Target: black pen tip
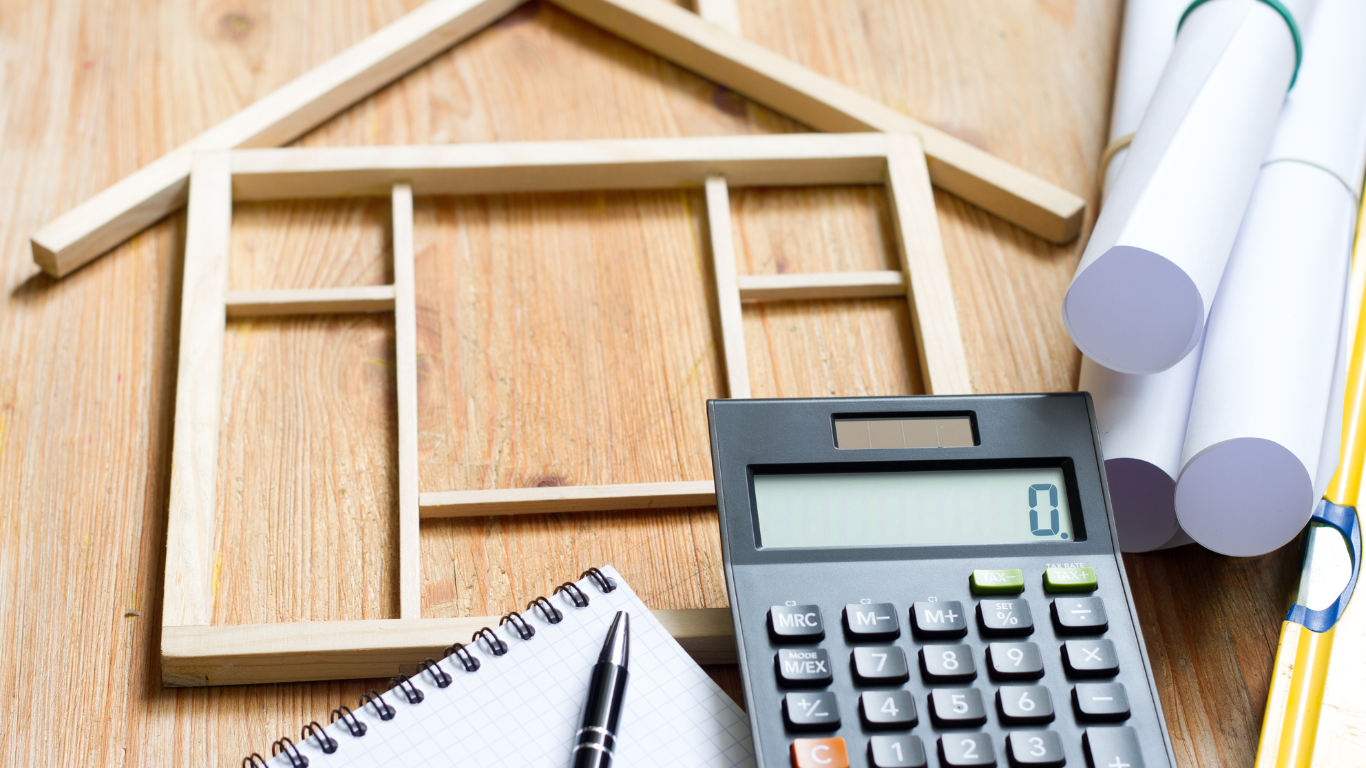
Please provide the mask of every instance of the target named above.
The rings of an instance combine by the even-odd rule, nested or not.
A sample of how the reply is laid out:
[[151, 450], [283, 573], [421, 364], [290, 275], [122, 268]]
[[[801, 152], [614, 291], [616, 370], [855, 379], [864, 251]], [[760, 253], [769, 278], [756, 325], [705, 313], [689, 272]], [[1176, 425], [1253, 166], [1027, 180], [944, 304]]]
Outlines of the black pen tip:
[[610, 628], [599, 658], [599, 662], [609, 662], [624, 668], [628, 666], [629, 652], [629, 614], [623, 611], [618, 611]]

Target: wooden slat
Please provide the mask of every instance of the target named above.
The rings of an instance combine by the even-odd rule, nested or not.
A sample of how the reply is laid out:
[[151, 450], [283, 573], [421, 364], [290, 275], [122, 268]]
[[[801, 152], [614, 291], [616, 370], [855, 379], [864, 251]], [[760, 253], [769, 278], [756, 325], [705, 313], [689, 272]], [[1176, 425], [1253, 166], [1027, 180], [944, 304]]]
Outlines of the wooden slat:
[[725, 30], [666, 0], [552, 0], [555, 4], [650, 51], [821, 131], [844, 132], [872, 130], [919, 135], [924, 143], [934, 184], [1042, 237], [1057, 243], [1070, 242], [1080, 231], [1086, 202], [1076, 195], [1017, 168], [964, 141], [907, 116]]
[[695, 6], [697, 14], [704, 20], [721, 28], [737, 36], [741, 34], [741, 24], [736, 0], [696, 0]]
[[162, 621], [167, 625], [207, 625], [212, 621], [215, 592], [214, 566], [217, 462], [220, 422], [220, 405], [226, 321], [225, 306], [232, 213], [230, 162], [226, 152], [208, 152], [195, 155], [191, 176], [194, 198], [188, 213], [176, 395]]
[[199, 150], [224, 150], [239, 147], [271, 147], [285, 144], [509, 12], [524, 0], [432, 0], [144, 167], [43, 226], [32, 238], [33, 260], [54, 277], [66, 275], [184, 204], [192, 154]]
[[906, 295], [906, 280], [902, 272], [889, 270], [879, 271], [811, 273], [765, 275], [743, 275], [738, 277], [739, 294], [742, 301], [765, 301], [827, 299], [872, 298]]
[[394, 285], [356, 287], [228, 291], [225, 304], [227, 316], [233, 318], [320, 314], [356, 313], [390, 311], [394, 309]]
[[629, 509], [667, 509], [687, 507], [703, 507], [716, 505], [713, 481], [669, 482], [580, 486], [561, 486], [507, 489], [430, 492], [421, 494], [421, 517], [428, 518], [584, 512]]
[[394, 184], [392, 195], [395, 361], [396, 371], [399, 502], [399, 590], [401, 619], [419, 619], [421, 614], [421, 585], [419, 511], [418, 405], [413, 216], [413, 193], [410, 184]]
[[[481, 627], [498, 627], [499, 615], [461, 618], [282, 623], [234, 626], [169, 626], [162, 629], [162, 671], [164, 684], [178, 687], [384, 677], [413, 673], [424, 658], [440, 658], [444, 649], [456, 642], [464, 642]], [[683, 610], [657, 610], [652, 613], [699, 664], [735, 663], [735, 643], [730, 608]]]
[[737, 271], [727, 179], [720, 176], [707, 177], [705, 187], [708, 228], [710, 239], [721, 328], [721, 340], [726, 368], [728, 398], [749, 398], [751, 393], [739, 292], [737, 281]]
[[393, 183], [410, 182], [415, 195], [457, 195], [622, 189], [667, 189], [686, 185], [701, 186], [709, 175], [724, 175], [736, 186], [870, 184], [881, 183], [887, 147], [883, 134], [841, 135], [795, 134], [788, 135], [580, 141], [518, 142], [416, 146], [309, 148], [233, 152], [234, 194], [236, 200], [258, 200], [387, 195]]
[[938, 226], [933, 194], [920, 142], [915, 136], [905, 135], [893, 139], [887, 167], [887, 184], [901, 263], [909, 285], [908, 299], [927, 394], [969, 394], [974, 391], [958, 318], [953, 286]]

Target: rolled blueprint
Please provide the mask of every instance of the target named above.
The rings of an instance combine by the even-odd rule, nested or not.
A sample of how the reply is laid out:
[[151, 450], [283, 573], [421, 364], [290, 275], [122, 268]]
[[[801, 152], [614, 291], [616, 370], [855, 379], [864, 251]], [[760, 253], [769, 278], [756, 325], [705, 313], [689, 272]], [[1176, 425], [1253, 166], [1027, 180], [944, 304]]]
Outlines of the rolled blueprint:
[[1271, 551], [1291, 541], [1305, 525], [1327, 479], [1320, 467], [1327, 439], [1331, 395], [1339, 359], [1351, 250], [1366, 154], [1366, 28], [1366, 4], [1360, 0], [1320, 0], [1305, 30], [1305, 56], [1298, 84], [1290, 94], [1267, 154], [1209, 319], [1175, 498], [1179, 523], [1199, 544], [1228, 555], [1256, 555]]
[[[1195, 6], [1186, 17], [1169, 60], [1106, 202], [1063, 303], [1063, 321], [1080, 350], [1101, 365], [1126, 373], [1155, 373], [1168, 369], [1187, 356], [1199, 340], [1296, 65], [1296, 47], [1288, 23], [1271, 5], [1257, 0], [1220, 0]], [[1284, 0], [1284, 6], [1301, 19], [1314, 0]]]
[[[1095, 403], [1111, 499], [1122, 551], [1143, 552], [1165, 546], [1177, 536], [1174, 492], [1199, 357], [1198, 350], [1165, 372], [1145, 375], [1118, 373], [1083, 357], [1078, 389], [1090, 392]], [[1113, 147], [1136, 131], [1174, 46], [1178, 21], [1190, 0], [1129, 0], [1125, 7], [1110, 126], [1110, 140]], [[1105, 189], [1111, 189], [1129, 149], [1106, 150], [1111, 156], [1103, 178]]]

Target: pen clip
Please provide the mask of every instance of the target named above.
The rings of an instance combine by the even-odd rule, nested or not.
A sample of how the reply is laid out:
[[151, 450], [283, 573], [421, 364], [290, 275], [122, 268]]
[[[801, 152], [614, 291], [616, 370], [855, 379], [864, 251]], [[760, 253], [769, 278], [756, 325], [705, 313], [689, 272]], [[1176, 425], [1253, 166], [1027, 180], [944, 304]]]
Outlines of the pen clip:
[[1321, 498], [1310, 520], [1311, 523], [1319, 523], [1332, 528], [1342, 535], [1352, 561], [1351, 574], [1339, 597], [1327, 608], [1315, 610], [1298, 603], [1291, 607], [1285, 621], [1297, 623], [1314, 632], [1321, 633], [1331, 629], [1341, 616], [1353, 594], [1360, 573], [1362, 541], [1361, 528], [1354, 508], [1341, 506]]

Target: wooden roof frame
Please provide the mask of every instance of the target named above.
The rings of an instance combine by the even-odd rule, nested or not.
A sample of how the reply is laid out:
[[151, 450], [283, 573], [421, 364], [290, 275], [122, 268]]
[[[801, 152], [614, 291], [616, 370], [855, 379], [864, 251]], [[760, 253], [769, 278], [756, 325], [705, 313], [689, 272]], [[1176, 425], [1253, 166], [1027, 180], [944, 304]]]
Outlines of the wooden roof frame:
[[[414, 672], [419, 662], [484, 626], [497, 627], [499, 617], [421, 618], [419, 522], [427, 517], [712, 506], [716, 492], [711, 481], [419, 493], [413, 195], [704, 187], [728, 395], [750, 396], [741, 314], [741, 301], [902, 296], [907, 300], [926, 391], [944, 395], [973, 391], [922, 143], [912, 134], [869, 133], [471, 144], [421, 146], [199, 151], [192, 158], [176, 393], [161, 640], [162, 682], [173, 687], [385, 676]], [[217, 473], [226, 321], [227, 317], [385, 311], [394, 313], [398, 451], [399, 619], [215, 626]], [[355, 196], [382, 195], [392, 197], [393, 285], [233, 292], [228, 290], [233, 201]], [[753, 187], [881, 183], [887, 190], [900, 270], [743, 276], [736, 271], [728, 188], [732, 185]], [[700, 662], [734, 661], [734, 642], [728, 609], [655, 611], [666, 627]]]
[[[818, 131], [907, 133], [917, 135], [923, 144], [932, 183], [1051, 242], [1064, 243], [1078, 236], [1085, 210], [1085, 200], [946, 133], [911, 118], [770, 51], [665, 0], [549, 0], [562, 9]], [[34, 261], [50, 275], [62, 278], [184, 205], [195, 151], [274, 147], [284, 145], [512, 11], [525, 0], [432, 0], [46, 224], [30, 238]]]

